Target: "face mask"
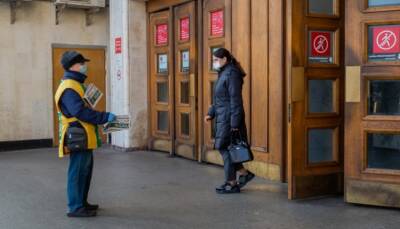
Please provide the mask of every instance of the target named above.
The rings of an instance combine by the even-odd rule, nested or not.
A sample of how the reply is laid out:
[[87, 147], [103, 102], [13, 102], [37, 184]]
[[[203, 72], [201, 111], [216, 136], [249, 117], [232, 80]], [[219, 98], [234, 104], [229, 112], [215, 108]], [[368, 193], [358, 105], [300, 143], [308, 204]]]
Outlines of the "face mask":
[[87, 73], [87, 65], [85, 64], [86, 65], [81, 65], [79, 71], [80, 73], [85, 74]]
[[219, 62], [214, 62], [213, 65], [213, 69], [218, 70], [216, 71], [220, 70], [221, 66]]

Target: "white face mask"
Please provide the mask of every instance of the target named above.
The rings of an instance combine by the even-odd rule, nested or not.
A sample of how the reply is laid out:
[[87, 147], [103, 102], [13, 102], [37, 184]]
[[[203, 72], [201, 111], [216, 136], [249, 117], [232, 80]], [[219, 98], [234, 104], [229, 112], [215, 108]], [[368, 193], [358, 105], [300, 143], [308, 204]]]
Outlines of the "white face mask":
[[213, 69], [218, 71], [219, 69], [220, 71], [221, 66], [219, 62], [213, 62]]
[[86, 65], [81, 65], [79, 71], [79, 72], [83, 74], [87, 74], [87, 65], [85, 64]]

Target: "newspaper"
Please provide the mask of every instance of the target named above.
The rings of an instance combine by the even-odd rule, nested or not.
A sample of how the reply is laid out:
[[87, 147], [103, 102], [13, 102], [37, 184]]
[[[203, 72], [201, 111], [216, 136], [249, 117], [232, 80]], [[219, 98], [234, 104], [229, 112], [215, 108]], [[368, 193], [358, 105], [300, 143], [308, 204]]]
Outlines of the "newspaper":
[[106, 123], [103, 127], [103, 133], [106, 134], [113, 132], [129, 129], [130, 127], [130, 117], [127, 115], [118, 115], [116, 118], [116, 120], [111, 122]]
[[103, 93], [92, 83], [87, 86], [84, 96], [84, 100], [93, 108], [95, 107], [102, 97], [103, 95]]

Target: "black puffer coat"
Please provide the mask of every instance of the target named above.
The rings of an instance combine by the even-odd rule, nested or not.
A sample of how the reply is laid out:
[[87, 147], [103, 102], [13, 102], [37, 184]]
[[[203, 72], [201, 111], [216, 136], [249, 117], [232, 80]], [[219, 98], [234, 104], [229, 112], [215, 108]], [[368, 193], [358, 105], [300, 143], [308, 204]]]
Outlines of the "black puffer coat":
[[243, 79], [246, 75], [242, 70], [231, 63], [230, 63], [222, 67], [218, 74], [218, 79], [215, 84], [214, 91], [214, 102], [209, 109], [208, 115], [216, 119], [215, 148], [219, 150], [227, 148], [231, 141], [231, 128], [239, 129], [242, 137], [247, 141], [247, 137], [243, 104], [242, 93]]

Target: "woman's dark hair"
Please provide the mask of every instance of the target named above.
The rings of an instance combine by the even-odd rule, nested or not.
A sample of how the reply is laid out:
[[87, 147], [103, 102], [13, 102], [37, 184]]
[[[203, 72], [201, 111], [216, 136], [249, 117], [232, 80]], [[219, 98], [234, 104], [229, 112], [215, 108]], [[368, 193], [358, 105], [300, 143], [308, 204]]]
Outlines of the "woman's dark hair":
[[241, 71], [243, 75], [246, 75], [242, 67], [238, 61], [236, 59], [227, 49], [223, 48], [218, 48], [217, 50], [213, 52], [213, 56], [220, 58], [222, 58], [226, 57], [227, 61], [227, 63], [231, 63], [235, 66]]

